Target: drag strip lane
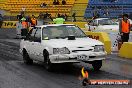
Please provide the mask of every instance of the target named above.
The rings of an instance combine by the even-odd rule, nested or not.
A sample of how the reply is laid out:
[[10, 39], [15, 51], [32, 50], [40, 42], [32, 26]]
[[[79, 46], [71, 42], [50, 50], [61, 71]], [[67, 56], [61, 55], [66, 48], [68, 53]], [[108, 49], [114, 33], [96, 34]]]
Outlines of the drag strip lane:
[[[60, 67], [54, 72], [47, 72], [44, 68], [43, 63], [37, 62], [30, 66], [26, 65], [23, 63], [21, 55], [19, 53], [19, 46], [18, 44], [5, 41], [0, 41], [0, 80], [0, 87], [3, 88], [81, 88], [81, 82], [78, 78], [78, 77], [80, 74], [80, 73], [82, 66], [85, 66], [86, 69], [89, 73], [90, 79], [128, 79], [127, 77], [119, 75], [113, 74], [112, 71], [110, 73], [107, 68], [100, 69], [102, 70], [98, 72], [94, 72], [86, 63], [85, 65], [81, 63], [79, 64], [75, 64], [72, 66], [70, 66], [64, 65]], [[94, 86], [90, 86], [90, 88], [114, 88], [112, 87], [121, 88], [132, 88], [128, 85], [129, 86], [123, 85], [125, 86], [119, 86], [115, 85], [108, 87], [110, 86], [100, 86], [92, 85]], [[107, 63], [102, 63], [105, 64], [109, 64]], [[114, 61], [115, 63], [117, 62], [115, 61]]]
[[1, 43], [0, 44], [0, 55], [2, 56], [6, 56], [7, 58], [5, 59], [10, 60], [16, 60], [14, 59], [19, 60], [19, 58], [16, 59], [16, 57], [21, 57], [20, 53], [18, 51], [18, 47], [15, 47], [11, 46]]

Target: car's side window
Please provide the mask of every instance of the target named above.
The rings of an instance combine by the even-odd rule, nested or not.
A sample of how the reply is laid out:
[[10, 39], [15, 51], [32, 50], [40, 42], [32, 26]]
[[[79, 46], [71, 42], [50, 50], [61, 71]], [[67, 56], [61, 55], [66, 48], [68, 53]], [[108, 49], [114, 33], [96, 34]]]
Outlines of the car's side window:
[[36, 28], [34, 28], [30, 30], [26, 38], [26, 40], [33, 41], [36, 30]]
[[35, 28], [32, 30], [31, 37], [35, 37], [34, 36], [36, 32], [36, 29], [38, 28]]
[[92, 20], [89, 24], [92, 26], [93, 26], [93, 22]]
[[41, 28], [37, 28], [36, 33], [35, 31], [34, 42], [41, 42]]
[[94, 24], [94, 26], [98, 26], [97, 21], [98, 20], [94, 20], [93, 26]]

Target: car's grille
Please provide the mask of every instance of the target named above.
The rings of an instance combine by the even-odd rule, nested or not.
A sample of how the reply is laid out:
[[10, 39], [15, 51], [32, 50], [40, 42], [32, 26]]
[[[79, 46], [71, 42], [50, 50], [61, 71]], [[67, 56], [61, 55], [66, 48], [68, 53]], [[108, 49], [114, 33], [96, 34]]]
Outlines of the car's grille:
[[94, 49], [91, 49], [87, 50], [72, 50], [72, 52], [84, 51], [92, 51]]
[[89, 58], [95, 58], [97, 56], [89, 56]]

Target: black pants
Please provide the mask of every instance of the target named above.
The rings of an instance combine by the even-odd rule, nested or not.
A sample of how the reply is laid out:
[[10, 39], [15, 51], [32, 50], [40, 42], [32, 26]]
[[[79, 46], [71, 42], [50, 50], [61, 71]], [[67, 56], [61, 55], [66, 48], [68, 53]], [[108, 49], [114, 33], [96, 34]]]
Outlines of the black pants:
[[128, 42], [129, 38], [129, 33], [123, 33], [122, 37], [121, 35], [122, 42]]
[[0, 21], [0, 29], [2, 27], [3, 21]]
[[27, 33], [27, 29], [21, 29], [21, 36], [26, 36], [28, 32]]

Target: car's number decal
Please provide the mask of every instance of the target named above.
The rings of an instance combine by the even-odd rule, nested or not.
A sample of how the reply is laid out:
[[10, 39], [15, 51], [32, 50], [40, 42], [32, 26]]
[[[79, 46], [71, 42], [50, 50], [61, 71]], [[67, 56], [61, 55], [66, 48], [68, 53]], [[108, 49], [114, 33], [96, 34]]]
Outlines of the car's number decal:
[[88, 60], [89, 59], [88, 56], [84, 55], [78, 55], [77, 58], [77, 60]]

